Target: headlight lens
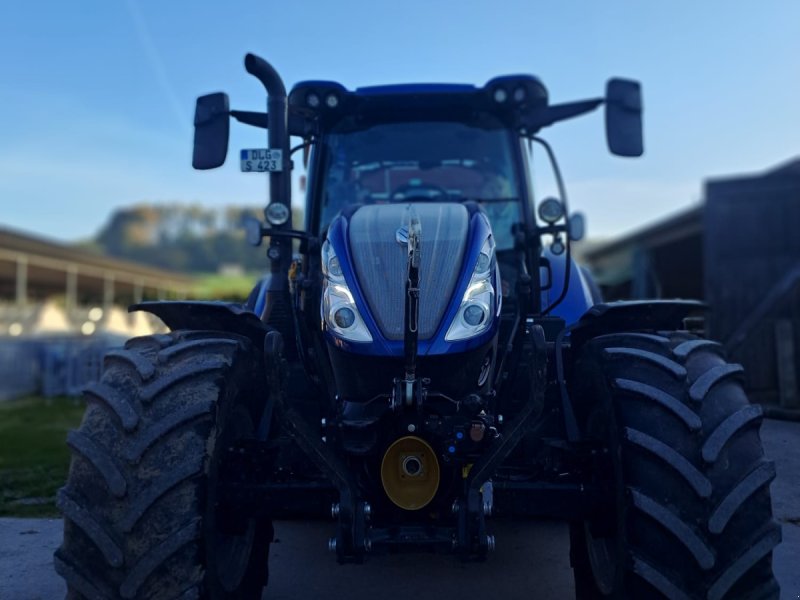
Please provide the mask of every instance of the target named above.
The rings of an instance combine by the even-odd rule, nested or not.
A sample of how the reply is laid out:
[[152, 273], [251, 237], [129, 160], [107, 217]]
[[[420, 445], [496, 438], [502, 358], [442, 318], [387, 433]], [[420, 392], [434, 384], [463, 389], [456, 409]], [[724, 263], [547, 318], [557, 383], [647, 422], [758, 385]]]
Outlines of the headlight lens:
[[338, 258], [334, 254], [328, 263], [328, 272], [331, 277], [336, 278], [343, 278], [343, 274], [341, 268]]
[[335, 324], [342, 329], [348, 329], [354, 325], [355, 321], [355, 314], [353, 310], [346, 306], [344, 306], [339, 308], [334, 312], [333, 317]]
[[553, 224], [563, 217], [564, 213], [564, 208], [562, 202], [555, 198], [546, 198], [540, 203], [538, 210], [539, 217], [548, 224]]
[[325, 276], [323, 283], [323, 296], [321, 306], [321, 316], [327, 326], [337, 335], [345, 339], [356, 342], [372, 342], [372, 337], [356, 307], [353, 296], [345, 281], [339, 260], [328, 241], [323, 244], [321, 253], [322, 263], [322, 269]]
[[265, 215], [268, 222], [274, 226], [279, 226], [284, 224], [289, 221], [290, 216], [291, 216], [289, 208], [285, 205], [279, 202], [271, 202], [267, 207]]
[[321, 254], [322, 270], [326, 280], [338, 283], [343, 283], [344, 279], [339, 260], [328, 241], [326, 240], [321, 249]]
[[478, 257], [472, 276], [457, 313], [445, 337], [446, 341], [456, 341], [470, 338], [482, 333], [491, 325], [494, 314], [492, 309], [495, 304], [496, 293], [494, 283], [492, 279], [495, 247], [493, 239], [489, 237], [485, 242]]
[[475, 327], [481, 324], [486, 317], [486, 310], [484, 306], [476, 303], [466, 305], [463, 311], [463, 317], [465, 322], [470, 326]]

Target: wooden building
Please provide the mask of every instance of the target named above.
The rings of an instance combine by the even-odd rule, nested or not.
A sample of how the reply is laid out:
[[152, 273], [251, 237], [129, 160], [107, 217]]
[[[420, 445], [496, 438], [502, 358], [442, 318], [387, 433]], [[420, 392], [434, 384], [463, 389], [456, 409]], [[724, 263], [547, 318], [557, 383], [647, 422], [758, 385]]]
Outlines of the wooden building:
[[22, 306], [31, 301], [40, 301], [56, 295], [64, 296], [68, 310], [79, 304], [89, 303], [110, 306], [115, 302], [123, 304], [164, 297], [185, 297], [192, 284], [192, 278], [185, 275], [125, 260], [100, 255], [10, 229], [0, 227], [0, 301], [10, 301]]
[[754, 400], [764, 403], [775, 411], [800, 412], [800, 225], [800, 158], [762, 174], [708, 180], [705, 185], [705, 200], [699, 205], [653, 225], [587, 251], [585, 256], [608, 300], [628, 298], [698, 298], [708, 303], [711, 308], [707, 322], [708, 336], [724, 343], [731, 359], [745, 365], [748, 387]]

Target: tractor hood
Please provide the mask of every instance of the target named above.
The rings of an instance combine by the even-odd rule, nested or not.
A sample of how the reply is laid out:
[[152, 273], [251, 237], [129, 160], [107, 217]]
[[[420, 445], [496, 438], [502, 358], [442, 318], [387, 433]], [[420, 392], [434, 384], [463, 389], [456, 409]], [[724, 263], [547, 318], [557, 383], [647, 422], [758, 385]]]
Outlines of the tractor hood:
[[[390, 340], [402, 340], [404, 333], [404, 310], [407, 252], [407, 230], [410, 205], [365, 206], [352, 215], [348, 232], [348, 241], [357, 278], [371, 312], [384, 336]], [[453, 202], [431, 205], [420, 204], [412, 208], [419, 218], [423, 233], [421, 249], [419, 339], [430, 339], [434, 334], [448, 305], [457, 281], [467, 242], [468, 226], [468, 213], [465, 207]]]
[[[488, 219], [475, 203], [424, 202], [358, 206], [346, 211], [333, 221], [323, 253], [326, 291], [323, 298], [322, 314], [328, 333], [337, 346], [351, 351], [387, 355], [402, 355], [408, 263], [408, 226], [413, 214], [421, 226], [421, 250], [418, 330], [421, 354], [440, 354], [465, 350], [483, 343], [496, 332], [498, 305], [497, 284], [499, 277], [493, 254], [493, 241]], [[353, 319], [347, 311], [337, 317], [335, 309], [352, 302]], [[473, 306], [465, 322], [463, 312], [471, 302]], [[468, 298], [476, 291], [482, 292], [482, 297]], [[482, 281], [480, 289], [476, 287], [476, 277]], [[476, 275], [476, 267], [480, 261], [481, 272]]]

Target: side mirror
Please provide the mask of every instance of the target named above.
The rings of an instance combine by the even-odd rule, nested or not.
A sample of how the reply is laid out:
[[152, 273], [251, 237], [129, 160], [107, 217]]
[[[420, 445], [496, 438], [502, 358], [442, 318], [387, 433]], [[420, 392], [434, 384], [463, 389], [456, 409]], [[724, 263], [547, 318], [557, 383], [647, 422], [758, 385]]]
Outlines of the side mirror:
[[641, 85], [637, 81], [614, 78], [608, 81], [606, 91], [606, 107], [605, 112], [606, 134], [609, 149], [611, 153], [619, 156], [634, 157], [643, 155], [642, 112], [642, 104]]
[[570, 241], [581, 241], [585, 236], [586, 227], [585, 222], [585, 216], [581, 213], [574, 213], [568, 217], [568, 222], [567, 231]]
[[197, 99], [194, 121], [195, 126], [192, 165], [195, 169], [202, 170], [217, 168], [225, 162], [228, 148], [229, 132], [229, 100], [227, 94], [219, 92], [202, 96]]
[[264, 235], [264, 229], [262, 223], [257, 219], [251, 216], [246, 216], [242, 222], [242, 227], [245, 232], [245, 238], [248, 244], [257, 247], [261, 245]]

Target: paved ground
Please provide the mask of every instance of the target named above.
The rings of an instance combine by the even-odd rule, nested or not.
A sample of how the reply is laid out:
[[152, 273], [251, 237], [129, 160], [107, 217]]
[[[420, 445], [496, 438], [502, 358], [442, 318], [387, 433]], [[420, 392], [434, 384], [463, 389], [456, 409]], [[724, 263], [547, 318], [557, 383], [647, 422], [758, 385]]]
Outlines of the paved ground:
[[[568, 599], [573, 597], [566, 525], [546, 521], [517, 523], [496, 521], [491, 524], [498, 541], [498, 549], [485, 564], [462, 565], [449, 556], [411, 555], [374, 558], [364, 565], [337, 566], [325, 546], [333, 524], [324, 522], [281, 522], [276, 524], [277, 543], [273, 547], [271, 562], [271, 583], [267, 599], [326, 598], [426, 600], [459, 597], [531, 598]], [[51, 554], [60, 542], [61, 520], [0, 519], [0, 600], [46, 600], [64, 597], [64, 586], [51, 567]], [[776, 516], [783, 526], [784, 542], [775, 551], [775, 572], [782, 586], [782, 599], [790, 600], [800, 599], [800, 571], [797, 566], [800, 555], [800, 422], [766, 421], [762, 431], [767, 454], [777, 462], [778, 477], [771, 488]]]

